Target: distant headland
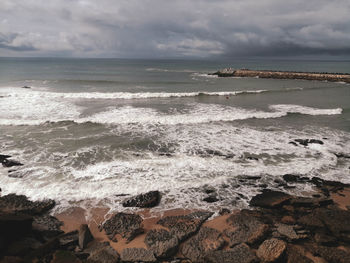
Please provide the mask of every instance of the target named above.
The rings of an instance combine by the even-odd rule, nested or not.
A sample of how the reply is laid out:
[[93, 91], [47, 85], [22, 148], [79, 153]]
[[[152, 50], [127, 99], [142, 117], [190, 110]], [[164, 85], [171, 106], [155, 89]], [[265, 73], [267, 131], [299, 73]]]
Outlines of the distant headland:
[[225, 68], [227, 69], [220, 70], [214, 73], [211, 73], [211, 75], [216, 75], [219, 77], [256, 77], [261, 78], [284, 79], [294, 79], [313, 80], [322, 81], [343, 82], [350, 83], [350, 74], [337, 73], [311, 72], [302, 72], [282, 71], [260, 70], [239, 69]]

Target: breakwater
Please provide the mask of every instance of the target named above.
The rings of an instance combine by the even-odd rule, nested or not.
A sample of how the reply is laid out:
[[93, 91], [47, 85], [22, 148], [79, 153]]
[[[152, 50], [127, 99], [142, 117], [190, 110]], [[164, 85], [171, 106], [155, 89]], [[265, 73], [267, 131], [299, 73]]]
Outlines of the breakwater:
[[350, 74], [334, 73], [328, 73], [306, 72], [301, 72], [281, 71], [259, 70], [240, 69], [236, 69], [226, 68], [227, 69], [220, 70], [211, 74], [220, 77], [256, 77], [261, 78], [284, 79], [294, 79], [313, 80], [322, 81], [343, 82], [350, 83]]

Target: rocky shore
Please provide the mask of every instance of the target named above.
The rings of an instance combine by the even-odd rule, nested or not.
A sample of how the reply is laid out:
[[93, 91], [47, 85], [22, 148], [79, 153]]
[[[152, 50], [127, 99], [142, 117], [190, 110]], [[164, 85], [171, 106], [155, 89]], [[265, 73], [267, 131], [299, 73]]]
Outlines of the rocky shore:
[[220, 77], [251, 77], [279, 79], [296, 79], [311, 80], [324, 81], [339, 82], [343, 82], [350, 83], [350, 74], [332, 73], [327, 73], [305, 72], [300, 72], [280, 71], [258, 70], [241, 69], [237, 69], [225, 68], [227, 69], [220, 70], [211, 74]]
[[[70, 222], [66, 221], [62, 222], [48, 213], [55, 206], [55, 202], [51, 200], [32, 202], [24, 196], [12, 194], [0, 197], [0, 262], [106, 262], [208, 262], [219, 263], [238, 262], [242, 263], [259, 262], [287, 262], [291, 263], [334, 262], [350, 262], [350, 186], [335, 181], [326, 181], [316, 177], [310, 179], [297, 175], [288, 174], [283, 176], [284, 183], [293, 184], [305, 183], [313, 184], [319, 193], [309, 198], [289, 195], [280, 191], [264, 190], [250, 200], [250, 209], [230, 211], [223, 208], [218, 216], [214, 217], [211, 211], [188, 211], [180, 210], [150, 219], [144, 219], [143, 213], [126, 213], [122, 212], [112, 215], [105, 221], [102, 216], [93, 226], [92, 221], [83, 223], [73, 231], [68, 231]], [[149, 207], [156, 206], [161, 198], [161, 193], [155, 191], [125, 199], [124, 206]], [[73, 220], [79, 221], [78, 217], [73, 216]]]

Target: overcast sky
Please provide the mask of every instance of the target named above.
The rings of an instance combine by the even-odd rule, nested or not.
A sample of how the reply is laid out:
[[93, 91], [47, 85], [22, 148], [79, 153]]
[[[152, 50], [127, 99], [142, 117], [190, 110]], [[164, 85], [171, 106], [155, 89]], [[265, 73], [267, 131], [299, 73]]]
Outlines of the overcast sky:
[[111, 57], [134, 58], [191, 57], [212, 57], [312, 55], [316, 56], [325, 55], [350, 56], [350, 0], [233, 0], [229, 1], [199, 0], [51, 0], [0, 0], [0, 56], [53, 56], [76, 57]]

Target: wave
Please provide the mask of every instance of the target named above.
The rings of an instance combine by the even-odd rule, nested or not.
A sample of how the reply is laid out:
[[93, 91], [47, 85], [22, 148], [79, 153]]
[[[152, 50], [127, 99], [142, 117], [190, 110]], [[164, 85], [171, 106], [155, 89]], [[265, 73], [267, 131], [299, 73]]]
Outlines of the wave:
[[272, 110], [280, 112], [291, 113], [296, 113], [310, 115], [335, 115], [343, 113], [341, 108], [329, 109], [323, 109], [308, 107], [299, 105], [283, 104], [279, 104], [277, 105], [271, 105], [268, 107]]
[[28, 97], [32, 96], [34, 98], [38, 96], [42, 97], [51, 98], [83, 99], [137, 99], [160, 98], [173, 98], [186, 97], [209, 96], [234, 96], [242, 94], [255, 94], [267, 92], [271, 92], [268, 90], [250, 90], [228, 91], [224, 91], [210, 92], [206, 91], [190, 92], [179, 92], [175, 93], [169, 92], [141, 92], [137, 93], [127, 92], [113, 92], [109, 93], [97, 92], [66, 93], [50, 92], [46, 92], [35, 88], [31, 90], [27, 90], [16, 88], [2, 88], [0, 91], [0, 96], [11, 97]]

